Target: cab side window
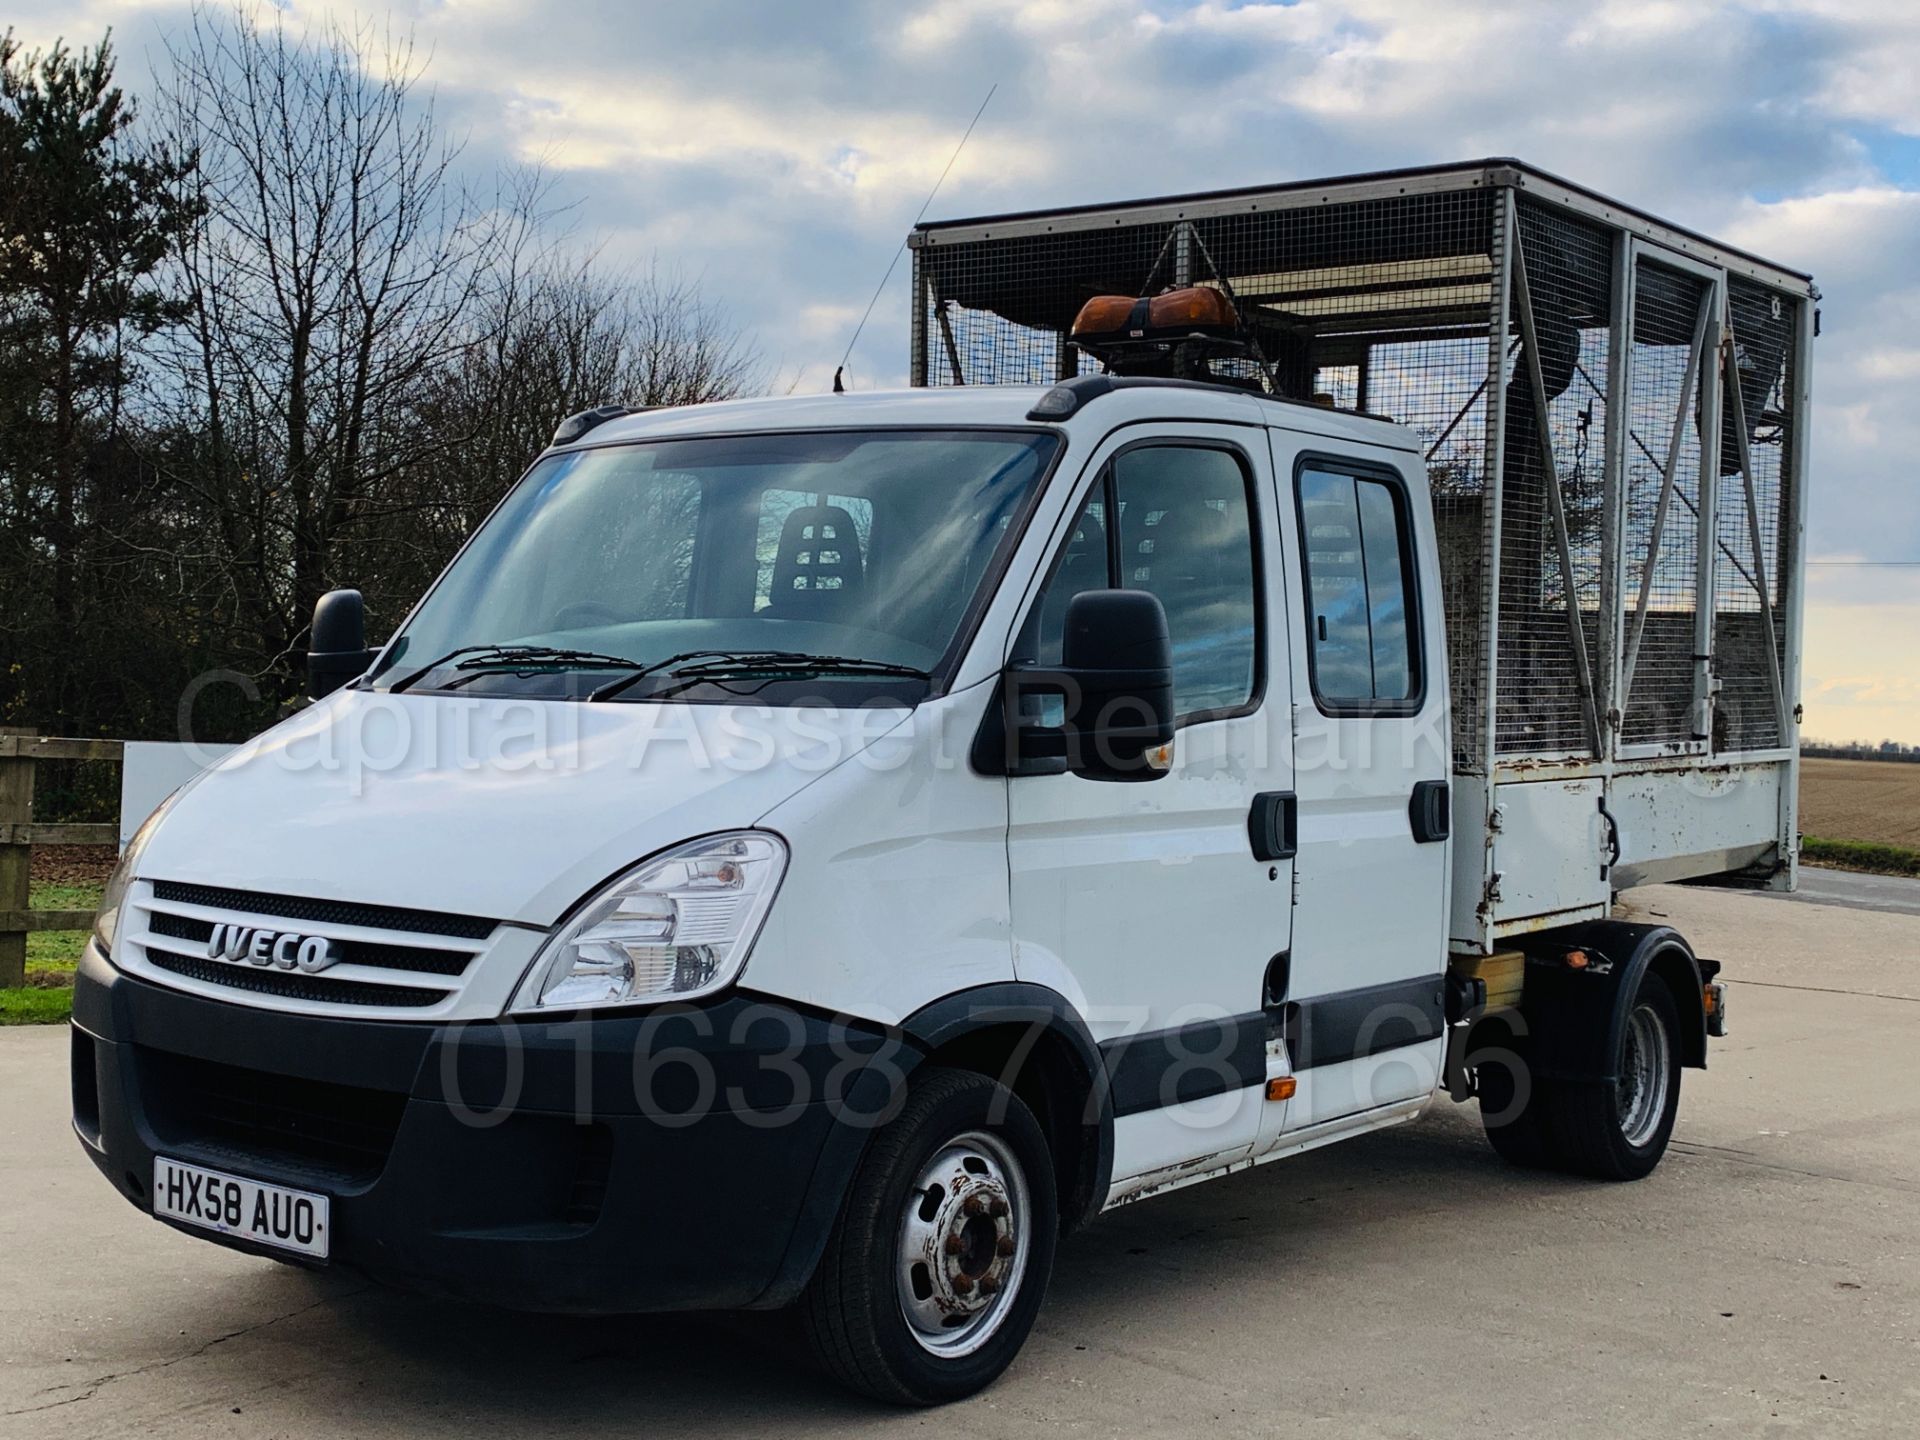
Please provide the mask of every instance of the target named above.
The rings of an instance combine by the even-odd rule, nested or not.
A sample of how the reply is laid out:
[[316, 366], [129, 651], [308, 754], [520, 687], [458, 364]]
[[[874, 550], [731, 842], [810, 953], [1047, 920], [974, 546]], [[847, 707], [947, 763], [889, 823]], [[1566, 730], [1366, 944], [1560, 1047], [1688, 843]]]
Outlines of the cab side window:
[[1298, 472], [1296, 485], [1305, 568], [1310, 669], [1316, 700], [1327, 713], [1406, 713], [1418, 704], [1423, 685], [1409, 517], [1403, 488], [1384, 478], [1311, 461]]
[[1176, 714], [1181, 721], [1242, 709], [1252, 701], [1257, 690], [1260, 625], [1248, 472], [1234, 452], [1197, 446], [1155, 445], [1131, 449], [1115, 459], [1089, 498], [1029, 620], [1027, 636], [1015, 653], [1045, 666], [1061, 663], [1065, 613], [1073, 596], [1093, 588], [1132, 588], [1154, 593], [1166, 610], [1173, 649]]

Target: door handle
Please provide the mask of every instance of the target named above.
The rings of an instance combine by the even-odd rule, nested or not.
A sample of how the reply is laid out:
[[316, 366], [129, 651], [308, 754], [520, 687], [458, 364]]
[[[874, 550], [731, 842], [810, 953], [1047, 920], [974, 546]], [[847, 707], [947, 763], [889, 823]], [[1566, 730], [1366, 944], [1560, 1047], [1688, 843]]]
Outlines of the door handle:
[[1296, 793], [1290, 792], [1263, 792], [1254, 797], [1248, 820], [1249, 838], [1256, 861], [1269, 862], [1293, 859], [1297, 852], [1298, 803]]
[[1416, 783], [1412, 791], [1409, 806], [1409, 818], [1413, 837], [1417, 843], [1431, 843], [1446, 840], [1450, 834], [1450, 789], [1446, 780], [1424, 780]]

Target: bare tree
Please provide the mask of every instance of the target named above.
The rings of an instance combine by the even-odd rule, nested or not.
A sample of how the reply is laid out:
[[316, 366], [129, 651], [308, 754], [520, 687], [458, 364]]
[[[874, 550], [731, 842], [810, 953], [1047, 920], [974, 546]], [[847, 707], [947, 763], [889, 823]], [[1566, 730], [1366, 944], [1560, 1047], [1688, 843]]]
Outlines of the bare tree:
[[[470, 191], [458, 146], [443, 139], [411, 45], [364, 28], [294, 32], [249, 10], [198, 9], [171, 51], [173, 77], [143, 110], [144, 132], [128, 133], [105, 52], [56, 65], [60, 106], [41, 106], [10, 41], [0, 41], [0, 68], [12, 77], [0, 101], [0, 208], [0, 643], [0, 718], [134, 735], [170, 734], [182, 688], [213, 667], [258, 676], [262, 695], [222, 691], [212, 723], [220, 734], [247, 733], [294, 695], [311, 603], [331, 583], [361, 584], [376, 622], [396, 620], [570, 413], [597, 403], [680, 404], [739, 395], [763, 378], [751, 347], [693, 282], [664, 266], [617, 272], [564, 231], [540, 170], [511, 170]], [[50, 208], [101, 263], [72, 270], [71, 292], [93, 306], [62, 331], [41, 235], [83, 253], [38, 214]], [[61, 333], [83, 337], [86, 362], [64, 393], [45, 379]]]
[[[472, 343], [427, 386], [413, 415], [420, 429], [444, 442], [429, 460], [410, 468], [389, 490], [383, 515], [406, 513], [408, 525], [382, 527], [382, 542], [355, 557], [354, 575], [371, 593], [414, 596], [548, 441], [559, 418], [597, 404], [680, 405], [733, 398], [758, 387], [763, 374], [755, 350], [693, 283], [654, 262], [636, 271], [605, 271], [596, 253], [562, 245], [516, 247], [506, 280], [474, 317]], [[522, 203], [524, 213], [538, 214], [538, 206]]]
[[188, 34], [173, 52], [174, 82], [164, 102], [175, 148], [195, 161], [190, 182], [207, 221], [179, 253], [193, 306], [180, 375], [208, 438], [206, 499], [216, 511], [264, 645], [290, 649], [331, 576], [328, 561], [338, 540], [357, 528], [384, 483], [426, 459], [444, 440], [409, 423], [410, 402], [417, 390], [472, 343], [470, 320], [500, 286], [503, 225], [495, 207], [465, 194], [453, 179], [457, 149], [440, 138], [411, 45], [333, 26], [305, 38], [239, 10], [221, 18], [196, 10]]

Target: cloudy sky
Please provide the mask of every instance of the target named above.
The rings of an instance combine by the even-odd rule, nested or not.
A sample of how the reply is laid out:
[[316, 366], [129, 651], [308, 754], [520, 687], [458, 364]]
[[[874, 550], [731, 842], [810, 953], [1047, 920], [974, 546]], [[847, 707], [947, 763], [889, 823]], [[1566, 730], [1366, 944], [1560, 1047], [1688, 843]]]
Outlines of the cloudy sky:
[[[659, 260], [699, 279], [753, 334], [783, 383], [823, 388], [872, 290], [990, 85], [995, 97], [929, 213], [935, 218], [1511, 154], [1813, 274], [1825, 295], [1815, 368], [1811, 575], [1805, 694], [1810, 735], [1920, 741], [1920, 563], [1899, 568], [1833, 562], [1920, 560], [1920, 5], [1911, 0], [1757, 0], [1736, 4], [1647, 0], [1373, 0], [1187, 4], [1169, 0], [690, 0], [674, 3], [510, 0], [287, 0], [290, 23], [358, 15], [411, 31], [427, 53], [441, 117], [467, 140], [470, 165], [537, 159], [553, 171], [583, 230], [617, 256]], [[28, 45], [116, 32], [124, 80], [137, 94], [188, 10], [184, 0], [43, 0], [15, 31]], [[907, 359], [904, 261], [853, 356], [861, 386], [903, 382]]]

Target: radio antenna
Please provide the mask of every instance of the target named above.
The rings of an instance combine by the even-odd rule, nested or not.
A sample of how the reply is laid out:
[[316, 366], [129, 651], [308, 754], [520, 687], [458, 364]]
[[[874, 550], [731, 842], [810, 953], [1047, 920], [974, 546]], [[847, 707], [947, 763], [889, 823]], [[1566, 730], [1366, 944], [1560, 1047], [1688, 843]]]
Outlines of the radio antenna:
[[[853, 349], [907, 246], [907, 241], [904, 237], [852, 335], [841, 362], [836, 369], [833, 382], [833, 393], [844, 393], [843, 375]], [[990, 88], [962, 136], [953, 153], [916, 216], [914, 223], [916, 227], [924, 217], [997, 90], [997, 80]]]

